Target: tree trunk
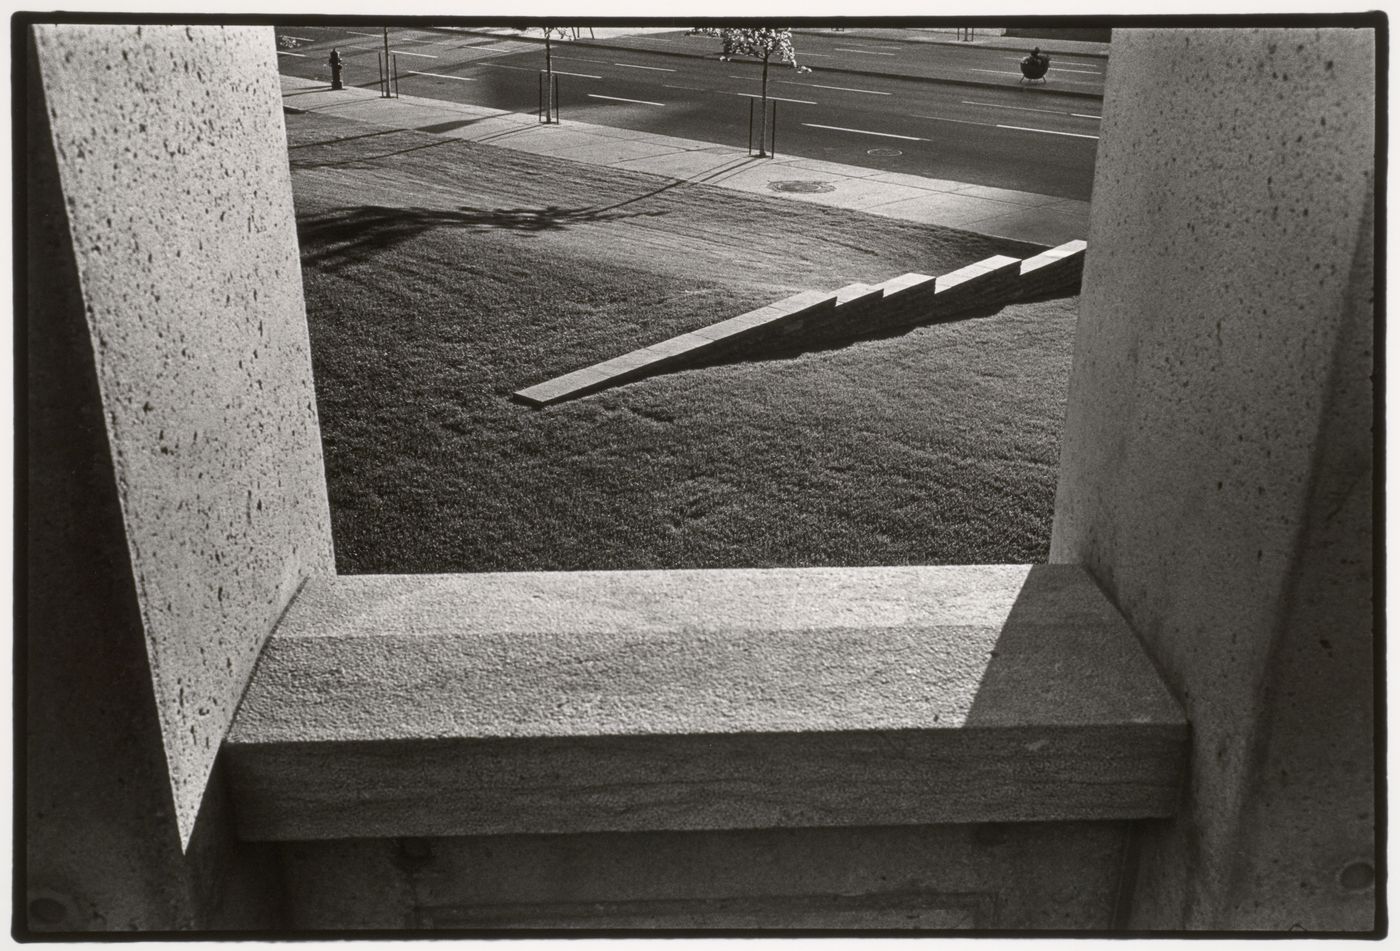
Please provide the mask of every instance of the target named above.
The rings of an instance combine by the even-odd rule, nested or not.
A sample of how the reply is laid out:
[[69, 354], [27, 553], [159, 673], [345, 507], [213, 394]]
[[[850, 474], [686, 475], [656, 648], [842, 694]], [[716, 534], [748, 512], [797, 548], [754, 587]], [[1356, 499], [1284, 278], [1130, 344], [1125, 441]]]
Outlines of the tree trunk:
[[769, 56], [769, 52], [765, 50], [763, 61], [761, 106], [760, 133], [760, 148], [759, 157], [766, 157], [767, 134], [766, 130], [767, 114], [767, 91]]

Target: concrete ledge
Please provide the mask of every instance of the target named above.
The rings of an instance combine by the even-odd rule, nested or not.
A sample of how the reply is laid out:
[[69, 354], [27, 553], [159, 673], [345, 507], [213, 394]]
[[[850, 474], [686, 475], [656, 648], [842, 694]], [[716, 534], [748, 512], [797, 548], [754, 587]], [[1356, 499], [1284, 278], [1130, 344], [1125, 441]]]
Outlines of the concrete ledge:
[[479, 574], [450, 576], [346, 576], [309, 582], [268, 644], [226, 742], [229, 773], [242, 836], [277, 839], [1136, 818], [1171, 813], [1185, 763], [1186, 723], [1126, 625], [1083, 570], [1071, 565]]
[[970, 265], [938, 278], [936, 282], [933, 319], [941, 319], [982, 306], [998, 306], [1019, 298], [1018, 287], [1021, 263], [1019, 259], [998, 255]]
[[750, 312], [567, 374], [515, 392], [512, 398], [532, 406], [549, 405], [664, 371], [677, 369], [735, 352], [733, 345], [740, 336], [746, 345], [798, 332], [810, 322], [825, 319], [836, 308], [836, 295], [815, 291], [805, 291]]
[[1079, 239], [1061, 245], [1021, 262], [1019, 286], [1019, 296], [1022, 300], [1076, 288], [1080, 285], [1087, 242]]

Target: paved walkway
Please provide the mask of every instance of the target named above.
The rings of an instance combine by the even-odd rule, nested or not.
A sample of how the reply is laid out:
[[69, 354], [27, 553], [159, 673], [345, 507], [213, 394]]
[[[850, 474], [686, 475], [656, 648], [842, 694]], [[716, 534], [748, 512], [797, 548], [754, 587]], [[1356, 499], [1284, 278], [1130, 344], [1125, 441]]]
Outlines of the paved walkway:
[[381, 99], [376, 91], [357, 88], [331, 91], [325, 83], [283, 75], [284, 106], [292, 110], [332, 115], [389, 128], [409, 129], [588, 164], [648, 173], [693, 183], [856, 210], [892, 218], [947, 227], [1052, 246], [1087, 237], [1089, 202], [851, 166], [793, 156], [760, 160], [739, 149], [705, 142], [566, 120], [557, 125], [540, 125], [534, 116], [421, 97]]

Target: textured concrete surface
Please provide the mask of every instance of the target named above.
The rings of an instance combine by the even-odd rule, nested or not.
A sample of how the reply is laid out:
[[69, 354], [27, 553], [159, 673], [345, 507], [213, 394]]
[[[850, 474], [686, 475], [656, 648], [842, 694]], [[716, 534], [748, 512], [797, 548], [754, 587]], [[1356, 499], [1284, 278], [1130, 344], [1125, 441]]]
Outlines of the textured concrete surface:
[[39, 26], [36, 37], [58, 168], [96, 360], [97, 375], [182, 840], [189, 839], [212, 764], [258, 652], [279, 615], [305, 577], [334, 570], [272, 32], [261, 28], [134, 26]]
[[943, 821], [1115, 818], [1157, 814], [1176, 797], [1185, 724], [1121, 619], [1077, 566], [538, 573], [346, 577], [309, 582], [269, 643], [227, 741], [241, 831], [252, 838], [869, 824]]
[[1124, 30], [1115, 33], [1050, 558], [1086, 564], [1124, 613], [1186, 708], [1194, 731], [1191, 781], [1183, 814], [1145, 849], [1134, 923], [1155, 928], [1357, 929], [1372, 926], [1374, 891], [1371, 510], [1372, 225], [1376, 52], [1371, 30]]
[[1126, 823], [1026, 823], [826, 829], [480, 837], [289, 843], [281, 847], [298, 928], [864, 928], [1111, 928], [1117, 878], [1128, 835]]
[[[24, 540], [27, 572], [20, 637], [25, 650], [27, 678], [21, 684], [24, 716], [24, 790], [23, 885], [13, 913], [16, 933], [275, 927], [277, 922], [276, 868], [254, 847], [234, 841], [217, 772], [206, 789], [193, 830], [180, 830], [151, 674], [145, 629], [118, 488], [87, 308], [104, 309], [102, 299], [84, 296], [66, 201], [60, 182], [48, 102], [32, 45], [23, 64], [27, 72], [27, 148], [20, 153], [26, 178], [25, 276], [27, 280], [27, 502]], [[132, 282], [153, 279], [152, 269], [128, 260]], [[108, 243], [119, 245], [119, 236], [104, 228]], [[136, 387], [143, 381], [133, 375], [122, 381]]]

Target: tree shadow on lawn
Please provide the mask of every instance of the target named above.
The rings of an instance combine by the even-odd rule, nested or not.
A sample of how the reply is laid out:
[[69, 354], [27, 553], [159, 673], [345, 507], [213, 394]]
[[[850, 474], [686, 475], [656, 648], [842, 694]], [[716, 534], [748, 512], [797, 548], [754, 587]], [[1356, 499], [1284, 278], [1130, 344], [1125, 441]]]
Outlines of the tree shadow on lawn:
[[523, 232], [561, 231], [572, 226], [665, 214], [660, 211], [617, 212], [616, 206], [569, 208], [550, 204], [540, 208], [503, 208], [487, 209], [462, 206], [456, 209], [434, 209], [415, 207], [364, 206], [337, 210], [305, 218], [298, 222], [303, 262], [336, 271], [433, 230], [447, 228], [479, 233], [500, 230]]
[[323, 161], [291, 160], [290, 165], [293, 169], [312, 169], [330, 167], [339, 167], [364, 164], [377, 160], [438, 147], [453, 143], [455, 139], [444, 139], [439, 141], [432, 142], [390, 152], [364, 156], [358, 156], [342, 159]]
[[541, 208], [511, 208], [479, 209], [464, 205], [454, 210], [373, 205], [338, 209], [298, 220], [298, 233], [304, 264], [313, 264], [334, 272], [434, 229], [453, 228], [475, 232], [502, 230], [528, 232], [559, 231], [575, 225], [608, 222], [640, 217], [657, 217], [669, 214], [667, 210], [619, 211], [624, 207], [660, 194], [682, 183], [677, 181], [609, 205], [572, 208], [552, 205]]
[[395, 129], [384, 129], [375, 131], [340, 137], [332, 139], [301, 143], [288, 146], [288, 152], [309, 148], [334, 145], [345, 142], [381, 136], [398, 134], [401, 130]]

